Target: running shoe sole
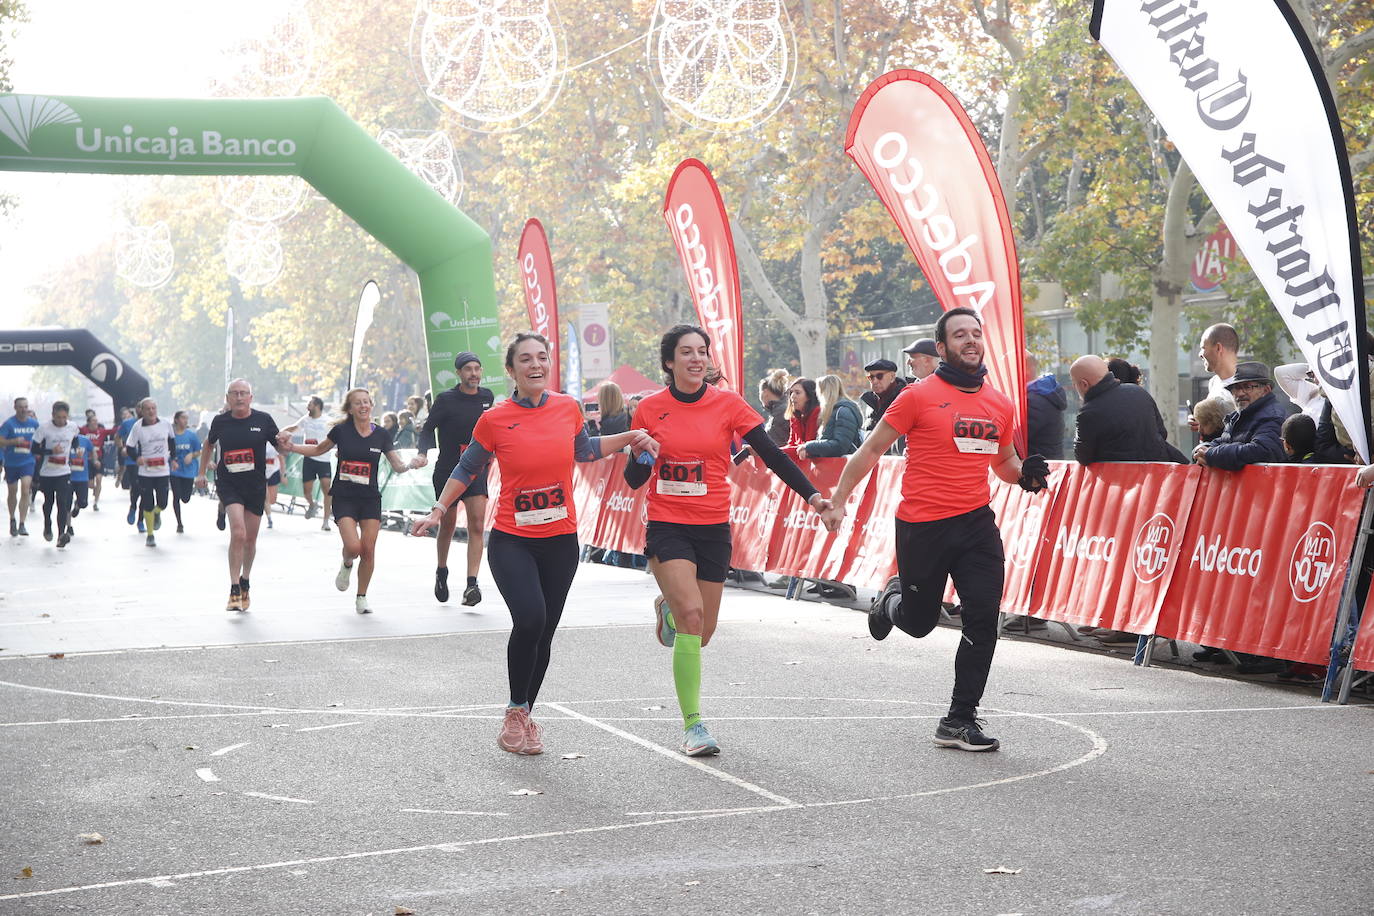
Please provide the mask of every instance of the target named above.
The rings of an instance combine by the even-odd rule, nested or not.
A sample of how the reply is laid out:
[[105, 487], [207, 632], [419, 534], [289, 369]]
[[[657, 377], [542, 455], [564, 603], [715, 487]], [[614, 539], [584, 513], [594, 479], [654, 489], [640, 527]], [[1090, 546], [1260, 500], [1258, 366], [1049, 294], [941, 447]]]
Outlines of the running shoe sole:
[[942, 736], [938, 728], [932, 742], [937, 746], [957, 749], [970, 752], [985, 752], [999, 750], [1000, 742], [996, 739], [989, 739], [992, 743], [984, 745], [978, 745], [972, 744], [956, 733]]
[[666, 600], [663, 595], [657, 595], [653, 603], [656, 619], [655, 636], [663, 647], [672, 647], [675, 642], [676, 630], [670, 624], [667, 619], [670, 612]]

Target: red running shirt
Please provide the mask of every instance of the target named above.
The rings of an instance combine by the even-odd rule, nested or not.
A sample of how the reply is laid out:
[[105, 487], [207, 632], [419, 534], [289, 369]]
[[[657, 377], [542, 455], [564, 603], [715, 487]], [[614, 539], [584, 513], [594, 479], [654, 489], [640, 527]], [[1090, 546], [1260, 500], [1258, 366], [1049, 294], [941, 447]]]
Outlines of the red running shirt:
[[582, 409], [576, 400], [564, 394], [549, 393], [547, 400], [537, 408], [524, 407], [507, 400], [483, 412], [473, 430], [472, 439], [493, 455], [500, 466], [500, 481], [497, 511], [493, 527], [506, 533], [523, 537], [552, 537], [577, 531], [573, 491], [574, 440], [583, 427]]
[[731, 465], [730, 444], [763, 422], [759, 414], [736, 393], [709, 385], [700, 399], [692, 403], [679, 402], [667, 388], [640, 401], [630, 426], [645, 429], [661, 446], [648, 484], [648, 520], [682, 524], [709, 525], [729, 522], [730, 492], [727, 474]]
[[975, 394], [965, 392], [933, 375], [919, 383], [905, 386], [883, 415], [881, 420], [906, 437], [906, 463], [902, 483], [902, 500], [895, 515], [906, 522], [921, 522], [953, 517], [985, 506], [990, 502], [989, 467], [1002, 446], [1012, 441], [1013, 407], [1009, 399], [985, 382]]

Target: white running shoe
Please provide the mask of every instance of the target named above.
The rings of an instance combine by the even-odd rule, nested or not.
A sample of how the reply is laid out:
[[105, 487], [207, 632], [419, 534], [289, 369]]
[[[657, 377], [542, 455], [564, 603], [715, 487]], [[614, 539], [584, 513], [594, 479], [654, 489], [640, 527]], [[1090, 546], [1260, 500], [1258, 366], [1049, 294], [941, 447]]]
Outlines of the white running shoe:
[[352, 568], [352, 564], [342, 563], [340, 568], [335, 578], [335, 586], [340, 591], [347, 591], [349, 587]]
[[370, 614], [371, 610], [368, 604], [367, 597], [363, 595], [360, 595], [355, 597], [355, 610], [357, 614]]

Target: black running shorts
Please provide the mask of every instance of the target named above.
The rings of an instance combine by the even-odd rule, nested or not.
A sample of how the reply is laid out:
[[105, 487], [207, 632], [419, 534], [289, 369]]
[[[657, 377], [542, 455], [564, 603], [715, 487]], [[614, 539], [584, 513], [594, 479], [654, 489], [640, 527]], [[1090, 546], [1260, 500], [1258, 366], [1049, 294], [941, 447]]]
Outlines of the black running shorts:
[[332, 498], [332, 515], [336, 522], [344, 518], [350, 518], [356, 521], [371, 520], [381, 520], [381, 495], [375, 496], [349, 497], [337, 495]]
[[260, 478], [255, 481], [241, 481], [235, 479], [237, 475], [226, 473], [216, 474], [215, 484], [219, 500], [226, 506], [234, 504], [242, 505], [245, 511], [261, 517], [264, 513], [266, 490], [265, 482]]
[[[460, 498], [464, 500], [480, 496], [488, 496], [488, 472], [484, 469], [482, 473], [473, 479]], [[432, 479], [437, 500], [440, 496], [445, 485], [450, 478], [453, 468], [436, 467]]]
[[697, 567], [696, 579], [709, 582], [722, 583], [726, 580], [732, 552], [731, 529], [728, 523], [713, 525], [693, 525], [650, 520], [647, 525], [645, 552], [648, 557], [655, 558], [661, 562], [678, 559], [692, 561]]
[[302, 470], [301, 475], [302, 481], [312, 481], [318, 479], [330, 481], [332, 477], [332, 468], [329, 461], [305, 456], [302, 463]]

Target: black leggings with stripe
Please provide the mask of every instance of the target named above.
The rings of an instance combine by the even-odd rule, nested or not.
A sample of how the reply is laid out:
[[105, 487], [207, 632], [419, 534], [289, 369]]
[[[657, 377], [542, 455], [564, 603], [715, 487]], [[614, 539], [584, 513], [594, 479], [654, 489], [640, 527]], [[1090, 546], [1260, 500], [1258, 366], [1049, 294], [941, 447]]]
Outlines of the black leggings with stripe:
[[493, 529], [488, 536], [488, 563], [497, 586], [510, 612], [513, 623], [507, 649], [507, 660], [511, 703], [533, 706], [549, 663], [552, 643], [579, 561], [579, 546], [574, 533], [544, 538], [521, 537]]

